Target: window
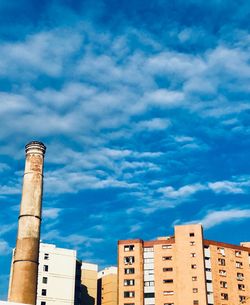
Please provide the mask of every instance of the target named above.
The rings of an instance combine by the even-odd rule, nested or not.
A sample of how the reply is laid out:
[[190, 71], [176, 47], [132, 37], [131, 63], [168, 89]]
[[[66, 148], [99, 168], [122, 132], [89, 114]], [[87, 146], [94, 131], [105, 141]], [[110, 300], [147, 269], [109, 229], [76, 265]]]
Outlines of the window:
[[154, 270], [152, 269], [145, 270], [144, 268], [144, 276], [153, 275], [154, 275]]
[[193, 288], [193, 293], [198, 293], [198, 288]]
[[223, 281], [220, 281], [220, 287], [223, 288], [227, 288], [227, 282]]
[[244, 296], [239, 296], [239, 301], [242, 302], [246, 300], [246, 297]]
[[164, 305], [174, 305], [174, 303], [164, 303]]
[[242, 262], [236, 261], [236, 268], [242, 268], [243, 267], [243, 263]]
[[163, 268], [163, 272], [169, 272], [173, 271], [173, 268], [171, 267], [167, 268]]
[[166, 283], [173, 283], [173, 279], [164, 279], [163, 281], [164, 285]]
[[46, 305], [46, 302], [45, 301], [41, 301], [40, 305], [41, 304], [42, 305]]
[[196, 257], [196, 253], [191, 253], [191, 257]]
[[163, 295], [173, 295], [174, 293], [174, 291], [165, 291], [164, 290]]
[[206, 273], [207, 272], [211, 272], [211, 268], [205, 268]]
[[245, 285], [243, 284], [238, 284], [238, 289], [241, 290], [245, 290]]
[[124, 271], [125, 274], [134, 274], [135, 273], [135, 269], [133, 268], [125, 268]]
[[235, 255], [236, 257], [240, 257], [241, 255], [241, 251], [235, 251]]
[[41, 294], [42, 296], [46, 296], [47, 294], [47, 293], [46, 289], [42, 289]]
[[125, 252], [134, 251], [134, 245], [126, 245], [125, 244], [124, 249]]
[[144, 263], [147, 264], [154, 263], [154, 258], [144, 258]]
[[162, 259], [163, 261], [168, 260], [172, 260], [172, 256], [166, 256], [162, 257]]
[[190, 233], [189, 234], [190, 237], [194, 237], [196, 235], [193, 233], [194, 232]]
[[133, 264], [135, 261], [134, 256], [125, 256], [124, 258], [124, 262], [126, 265], [129, 264]]
[[172, 247], [171, 243], [170, 245], [162, 245], [162, 249], [171, 249]]
[[195, 241], [190, 241], [190, 245], [192, 246], [195, 245]]
[[48, 253], [44, 253], [44, 260], [48, 260], [49, 258], [49, 254]]
[[244, 280], [244, 276], [243, 273], [237, 273], [237, 280], [242, 280], [240, 281]]
[[48, 271], [48, 265], [44, 265], [43, 267], [43, 271], [49, 272]]
[[218, 260], [218, 264], [222, 266], [225, 266], [226, 265], [225, 260], [226, 259], [219, 258]]
[[197, 265], [196, 264], [192, 264], [191, 267], [191, 269], [196, 269], [197, 267]]
[[197, 281], [197, 276], [192, 276], [192, 281]]
[[135, 280], [133, 279], [125, 279], [124, 282], [124, 286], [134, 286], [135, 282]]
[[154, 252], [154, 248], [152, 247], [145, 247], [144, 250], [144, 252]]
[[154, 281], [144, 281], [144, 286], [147, 287], [153, 287], [154, 285]]
[[48, 280], [48, 278], [47, 277], [43, 277], [42, 279], [42, 283], [47, 284]]
[[228, 300], [228, 294], [226, 293], [221, 293], [221, 299], [224, 300]]
[[193, 303], [193, 305], [199, 305], [199, 301], [198, 300], [194, 300]]
[[124, 303], [124, 305], [135, 305], [135, 303]]
[[144, 298], [154, 298], [155, 297], [155, 293], [144, 293]]
[[226, 276], [226, 271], [224, 270], [219, 270], [219, 274], [222, 276]]
[[131, 298], [135, 296], [135, 292], [133, 291], [124, 291], [124, 298]]
[[218, 253], [224, 256], [225, 256], [225, 249], [221, 247], [218, 247], [217, 250]]

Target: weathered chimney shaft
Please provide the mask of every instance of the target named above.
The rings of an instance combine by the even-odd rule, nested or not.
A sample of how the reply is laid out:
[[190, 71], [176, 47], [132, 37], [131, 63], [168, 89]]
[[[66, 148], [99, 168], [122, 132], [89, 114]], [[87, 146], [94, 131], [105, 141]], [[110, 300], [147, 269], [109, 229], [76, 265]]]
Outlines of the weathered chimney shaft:
[[44, 156], [46, 149], [45, 144], [34, 141], [29, 143], [25, 146], [26, 156], [25, 170], [23, 180], [22, 198], [18, 223], [18, 230], [16, 246], [13, 263], [12, 278], [9, 295], [9, 301], [13, 302], [36, 305], [37, 287], [38, 266], [39, 250], [41, 215], [41, 208], [43, 188], [43, 170]]

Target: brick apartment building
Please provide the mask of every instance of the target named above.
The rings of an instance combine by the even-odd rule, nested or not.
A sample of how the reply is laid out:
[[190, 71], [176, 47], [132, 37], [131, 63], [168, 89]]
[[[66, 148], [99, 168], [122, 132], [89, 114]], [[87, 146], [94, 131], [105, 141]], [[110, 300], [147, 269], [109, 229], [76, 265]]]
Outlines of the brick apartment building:
[[144, 241], [139, 239], [131, 240], [122, 240], [118, 242], [118, 283], [119, 291], [118, 296], [119, 300], [118, 305], [231, 305], [250, 304], [250, 243], [242, 243], [240, 246], [203, 239], [203, 231], [201, 225], [184, 225], [175, 227], [174, 236], [170, 237], [161, 238], [151, 241]]

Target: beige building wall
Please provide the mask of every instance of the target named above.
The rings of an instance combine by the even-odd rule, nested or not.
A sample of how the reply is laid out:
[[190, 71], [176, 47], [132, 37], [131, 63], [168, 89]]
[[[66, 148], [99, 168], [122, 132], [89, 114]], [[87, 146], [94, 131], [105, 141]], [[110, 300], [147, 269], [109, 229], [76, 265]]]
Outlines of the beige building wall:
[[21, 303], [23, 304], [19, 303], [17, 303], [2, 301], [0, 301], [0, 305], [28, 305], [30, 304], [25, 304]]
[[118, 273], [118, 304], [143, 304], [143, 240], [129, 240], [127, 241], [118, 241], [119, 245], [118, 266], [119, 266]]
[[81, 275], [82, 295], [82, 304], [85, 305], [96, 305], [97, 303], [97, 281], [98, 267], [96, 264], [86, 263], [82, 263], [81, 271]]
[[210, 261], [211, 276], [209, 282], [212, 288], [212, 293], [214, 301], [214, 304], [223, 305], [246, 304], [250, 303], [250, 270], [249, 266], [250, 260], [250, 248], [217, 242], [211, 241], [205, 241], [205, 253], [207, 253], [204, 261]]
[[[167, 237], [152, 241], [145, 242], [141, 240], [124, 240], [118, 242], [118, 285], [119, 305], [238, 305], [243, 304], [250, 305], [250, 251], [249, 242], [245, 242], [243, 246], [239, 246], [206, 240], [204, 240], [202, 226], [198, 225], [192, 225], [176, 226], [174, 236], [167, 238]], [[126, 268], [134, 268], [134, 273], [130, 274], [125, 273]], [[128, 257], [135, 257], [129, 260]]]
[[177, 304], [181, 304], [181, 302], [185, 299], [186, 305], [201, 304], [207, 305], [207, 295], [206, 290], [204, 254], [203, 240], [203, 236], [202, 229], [201, 225], [186, 225], [184, 226], [175, 226], [175, 241], [174, 250], [175, 262], [174, 266], [175, 274], [175, 282], [176, 300]]
[[118, 288], [117, 284], [118, 280], [117, 275], [117, 267], [108, 267], [98, 273], [98, 298], [97, 305], [117, 305], [118, 303]]

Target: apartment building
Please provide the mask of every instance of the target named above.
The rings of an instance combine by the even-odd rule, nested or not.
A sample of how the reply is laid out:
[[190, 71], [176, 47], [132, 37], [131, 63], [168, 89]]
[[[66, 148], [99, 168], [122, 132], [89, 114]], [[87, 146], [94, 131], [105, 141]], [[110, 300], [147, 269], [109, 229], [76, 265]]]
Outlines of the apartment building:
[[192, 225], [176, 226], [174, 232], [174, 236], [161, 238], [151, 241], [144, 241], [139, 239], [131, 240], [122, 240], [118, 242], [118, 305], [227, 305], [250, 304], [250, 243], [242, 243], [240, 246], [203, 239], [203, 230], [201, 225]]
[[[59, 248], [52, 244], [48, 244], [40, 243], [39, 264], [38, 277], [37, 300], [37, 305], [73, 305], [77, 304], [75, 301], [75, 291], [77, 286], [76, 276], [77, 264], [76, 251], [67, 249]], [[78, 276], [78, 282], [80, 279]]]
[[117, 305], [118, 303], [118, 294], [117, 289], [118, 291], [117, 280], [117, 267], [108, 267], [98, 273], [98, 282], [97, 305]]
[[90, 263], [82, 263], [81, 270], [81, 293], [82, 305], [96, 305], [97, 303], [97, 281], [98, 269], [98, 265]]

